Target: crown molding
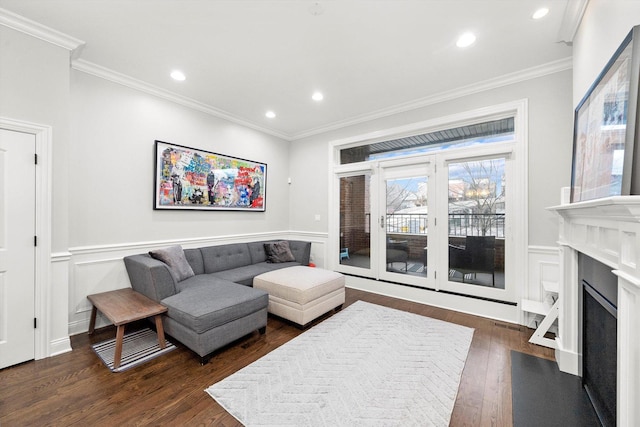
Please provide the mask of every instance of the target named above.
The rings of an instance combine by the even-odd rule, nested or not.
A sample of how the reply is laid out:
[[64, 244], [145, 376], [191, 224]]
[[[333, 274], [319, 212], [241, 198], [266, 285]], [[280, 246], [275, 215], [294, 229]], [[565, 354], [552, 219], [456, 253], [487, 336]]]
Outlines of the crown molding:
[[571, 45], [576, 34], [589, 2], [589, 0], [569, 0], [566, 7], [560, 29], [558, 35], [558, 41]]
[[401, 104], [344, 120], [335, 122], [331, 124], [295, 134], [291, 137], [293, 141], [373, 120], [382, 118], [444, 102], [475, 94], [481, 92], [506, 86], [552, 74], [572, 69], [572, 57], [567, 57], [556, 61], [501, 76], [473, 84]]
[[292, 135], [263, 127], [235, 116], [209, 105], [150, 84], [88, 61], [81, 59], [72, 60], [72, 68], [79, 71], [137, 90], [159, 97], [195, 110], [245, 126], [287, 141], [294, 141], [361, 123], [413, 110], [489, 90], [498, 88], [568, 70], [572, 68], [572, 58], [568, 57], [560, 60], [501, 76], [481, 82], [438, 94], [372, 112]]
[[77, 56], [84, 46], [86, 42], [73, 37], [36, 22], [4, 9], [0, 8], [0, 24], [52, 44], [68, 50], [72, 53], [72, 56]]
[[271, 135], [287, 141], [291, 141], [291, 136], [271, 129], [266, 128], [245, 120], [209, 105], [164, 89], [96, 64], [82, 59], [74, 59], [71, 65], [73, 69], [82, 72], [131, 88], [178, 104], [189, 108], [198, 111]]
[[[563, 71], [572, 68], [572, 58], [570, 57], [539, 66], [491, 79], [486, 81], [389, 107], [294, 134], [289, 134], [264, 127], [209, 105], [164, 89], [90, 62], [78, 58], [85, 45], [84, 41], [75, 38], [4, 9], [0, 7], [0, 24], [71, 51], [73, 69], [159, 97], [184, 106], [276, 137], [288, 141], [293, 141], [373, 120], [378, 119], [493, 89]], [[560, 35], [561, 41], [570, 43], [574, 37], [589, 0], [570, 0], [566, 8]]]
[[85, 60], [77, 59], [72, 61], [72, 68], [79, 71], [137, 90], [159, 97], [195, 110], [245, 126], [287, 141], [293, 141], [339, 129], [361, 123], [405, 112], [489, 90], [537, 78], [567, 70], [572, 68], [572, 58], [568, 57], [563, 59], [491, 79], [438, 94], [372, 112], [292, 135], [263, 127], [230, 114], [224, 111], [195, 100], [158, 87], [107, 68]]

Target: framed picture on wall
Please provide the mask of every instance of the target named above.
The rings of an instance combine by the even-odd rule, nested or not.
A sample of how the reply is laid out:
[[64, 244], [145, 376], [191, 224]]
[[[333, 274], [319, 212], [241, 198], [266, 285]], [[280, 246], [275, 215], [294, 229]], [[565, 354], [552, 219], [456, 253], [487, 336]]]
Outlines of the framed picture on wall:
[[640, 188], [640, 174], [635, 170], [640, 164], [637, 160], [639, 147], [637, 142], [638, 116], [638, 94], [640, 74], [640, 26], [635, 26], [622, 43], [575, 110], [571, 196], [571, 202], [577, 202], [620, 195], [639, 194]]
[[154, 209], [205, 210], [265, 211], [267, 164], [219, 154], [202, 150], [155, 140], [155, 149]]

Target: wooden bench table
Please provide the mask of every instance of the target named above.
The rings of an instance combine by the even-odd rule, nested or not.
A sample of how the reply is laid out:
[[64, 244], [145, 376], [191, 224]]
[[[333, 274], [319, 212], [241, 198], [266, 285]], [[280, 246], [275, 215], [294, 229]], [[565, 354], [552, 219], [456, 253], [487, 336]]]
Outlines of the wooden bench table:
[[114, 358], [114, 370], [120, 366], [125, 325], [131, 322], [154, 316], [155, 320], [159, 344], [161, 348], [165, 348], [166, 344], [164, 336], [164, 332], [161, 319], [161, 315], [167, 311], [166, 307], [129, 288], [105, 292], [86, 296], [93, 305], [90, 321], [89, 330], [89, 334], [93, 334], [95, 327], [96, 317], [98, 309], [104, 315], [117, 327], [116, 336], [116, 342]]

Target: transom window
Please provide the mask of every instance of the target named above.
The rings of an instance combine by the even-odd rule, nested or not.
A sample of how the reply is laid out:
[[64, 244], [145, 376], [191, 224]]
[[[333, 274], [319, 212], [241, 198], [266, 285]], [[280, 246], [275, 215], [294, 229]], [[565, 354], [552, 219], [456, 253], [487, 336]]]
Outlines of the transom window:
[[344, 149], [340, 149], [340, 164], [347, 164], [372, 160], [390, 158], [430, 152], [452, 148], [469, 147], [490, 143], [512, 140], [514, 136], [514, 117], [490, 121], [411, 136]]

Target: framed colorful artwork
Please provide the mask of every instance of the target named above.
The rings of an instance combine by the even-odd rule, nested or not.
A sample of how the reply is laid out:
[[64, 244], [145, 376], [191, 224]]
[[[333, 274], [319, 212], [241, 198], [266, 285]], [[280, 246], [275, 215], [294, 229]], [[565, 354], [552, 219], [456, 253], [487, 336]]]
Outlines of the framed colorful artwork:
[[154, 209], [206, 210], [265, 211], [267, 164], [234, 157], [155, 140], [155, 174]]

